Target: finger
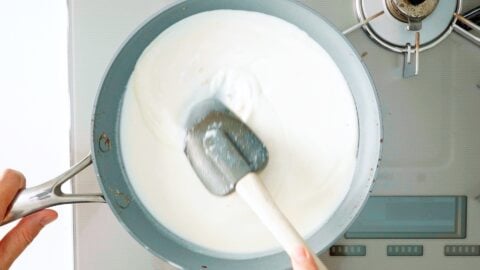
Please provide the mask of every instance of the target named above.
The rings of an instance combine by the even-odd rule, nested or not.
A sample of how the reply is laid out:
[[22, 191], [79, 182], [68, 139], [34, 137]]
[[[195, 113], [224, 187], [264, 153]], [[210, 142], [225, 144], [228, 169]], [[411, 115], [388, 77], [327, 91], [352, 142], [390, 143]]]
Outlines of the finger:
[[314, 260], [312, 256], [308, 250], [304, 247], [302, 246], [298, 246], [292, 253], [291, 258], [292, 262], [293, 270], [316, 270], [318, 269]]
[[19, 190], [23, 189], [25, 186], [25, 177], [20, 172], [10, 169], [6, 169], [0, 179], [0, 220], [2, 220], [5, 216], [9, 206], [15, 197]]
[[0, 269], [8, 269], [14, 261], [33, 240], [44, 226], [56, 219], [58, 215], [55, 211], [46, 209], [25, 217], [4, 237], [0, 243]]

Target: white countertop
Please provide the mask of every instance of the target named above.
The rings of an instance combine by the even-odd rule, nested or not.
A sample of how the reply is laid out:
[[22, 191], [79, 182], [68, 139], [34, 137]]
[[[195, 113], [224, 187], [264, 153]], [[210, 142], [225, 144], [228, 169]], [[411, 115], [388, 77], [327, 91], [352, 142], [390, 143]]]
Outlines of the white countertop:
[[[27, 179], [27, 186], [33, 186], [56, 176], [69, 168], [70, 161], [69, 140], [70, 117], [69, 110], [67, 56], [67, 7], [64, 1], [36, 0], [25, 1], [0, 1], [0, 33], [2, 37], [0, 44], [0, 87], [0, 171], [6, 168], [13, 168], [23, 172]], [[10, 270], [50, 269], [55, 270], [73, 270], [72, 208], [70, 205], [54, 207], [59, 213], [59, 219], [46, 227], [13, 265]], [[10, 224], [0, 228], [0, 238], [15, 225]]]

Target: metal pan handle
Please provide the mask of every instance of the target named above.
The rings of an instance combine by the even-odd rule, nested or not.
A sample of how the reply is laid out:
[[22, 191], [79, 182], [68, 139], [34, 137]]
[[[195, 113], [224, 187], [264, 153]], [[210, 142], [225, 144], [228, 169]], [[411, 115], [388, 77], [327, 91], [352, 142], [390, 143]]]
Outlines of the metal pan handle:
[[102, 194], [66, 194], [62, 192], [61, 187], [63, 184], [91, 164], [92, 164], [92, 159], [91, 155], [89, 155], [65, 172], [51, 180], [37, 186], [25, 189], [19, 192], [10, 206], [9, 212], [0, 224], [3, 225], [30, 214], [49, 207], [62, 204], [77, 203], [106, 202]]

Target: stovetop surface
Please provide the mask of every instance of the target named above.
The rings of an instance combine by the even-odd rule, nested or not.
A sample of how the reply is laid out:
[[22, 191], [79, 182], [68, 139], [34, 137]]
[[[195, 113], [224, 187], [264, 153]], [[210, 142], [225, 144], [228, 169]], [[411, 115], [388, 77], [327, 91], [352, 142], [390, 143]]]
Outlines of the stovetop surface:
[[[340, 239], [338, 245], [356, 245], [366, 249], [365, 256], [332, 256], [323, 253], [322, 258], [331, 269], [419, 269], [423, 268], [450, 269], [476, 269], [480, 256], [444, 256], [446, 245], [480, 245], [480, 220], [480, 130], [480, 54], [477, 46], [454, 33], [436, 47], [421, 53], [420, 75], [409, 79], [402, 78], [403, 56], [382, 48], [368, 38], [361, 29], [347, 35], [370, 72], [377, 89], [382, 112], [384, 136], [382, 157], [372, 195], [445, 196], [465, 196], [466, 212], [466, 239]], [[90, 152], [90, 118], [95, 96], [103, 75], [115, 53], [132, 32], [148, 18], [173, 1], [144, 0], [140, 1], [114, 0], [86, 0], [82, 1], [69, 1], [70, 21], [70, 73], [72, 117], [72, 137], [71, 144], [73, 159], [78, 161]], [[106, 205], [75, 205], [75, 269], [173, 269], [139, 245], [120, 225]], [[339, 29], [346, 29], [357, 22], [354, 10], [354, 1], [312, 0], [302, 2], [318, 11]], [[93, 169], [89, 169], [76, 178], [73, 189], [78, 192], [99, 192]], [[423, 256], [387, 256], [387, 245], [414, 245], [423, 247]], [[478, 0], [463, 1], [463, 9], [467, 10], [480, 5]]]

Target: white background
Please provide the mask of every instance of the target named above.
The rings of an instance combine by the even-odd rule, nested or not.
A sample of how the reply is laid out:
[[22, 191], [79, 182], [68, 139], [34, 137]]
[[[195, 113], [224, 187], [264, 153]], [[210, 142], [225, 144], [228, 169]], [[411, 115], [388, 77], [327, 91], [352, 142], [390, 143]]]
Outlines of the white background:
[[[56, 0], [26, 0], [22, 1], [0, 0], [0, 171], [8, 167], [22, 171], [27, 176], [27, 186], [35, 185], [54, 177], [68, 168], [70, 159], [69, 144], [70, 115], [68, 89], [67, 42], [68, 25], [66, 1]], [[71, 270], [73, 265], [72, 207], [68, 205], [54, 207], [59, 213], [59, 219], [45, 228], [37, 238], [14, 264], [10, 270], [51, 269]], [[11, 228], [13, 224], [0, 227], [0, 238]]]

